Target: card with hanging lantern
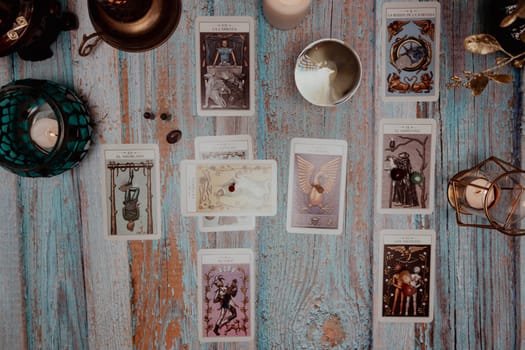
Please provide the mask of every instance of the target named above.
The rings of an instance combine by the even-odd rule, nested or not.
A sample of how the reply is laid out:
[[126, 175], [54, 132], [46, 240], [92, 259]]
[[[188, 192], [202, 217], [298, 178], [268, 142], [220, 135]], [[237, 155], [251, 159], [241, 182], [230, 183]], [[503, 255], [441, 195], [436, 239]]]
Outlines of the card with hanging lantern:
[[380, 128], [378, 144], [377, 182], [377, 202], [378, 212], [388, 214], [429, 214], [433, 212], [434, 204], [434, 180], [435, 156], [436, 121], [429, 119], [383, 119], [380, 123]]

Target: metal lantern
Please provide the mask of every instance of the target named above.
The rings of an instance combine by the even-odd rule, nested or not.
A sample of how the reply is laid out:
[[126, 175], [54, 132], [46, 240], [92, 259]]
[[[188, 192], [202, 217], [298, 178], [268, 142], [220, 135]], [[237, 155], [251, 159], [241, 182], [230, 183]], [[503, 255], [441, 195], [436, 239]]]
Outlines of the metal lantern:
[[84, 157], [89, 147], [92, 133], [92, 125], [90, 115], [87, 108], [74, 91], [59, 84], [45, 80], [26, 79], [15, 81], [5, 86], [0, 89], [0, 165], [10, 171], [21, 176], [34, 177], [48, 177], [60, 174], [78, 164]]
[[21, 58], [25, 60], [38, 61], [52, 57], [53, 53], [49, 47], [57, 38], [61, 31], [66, 31], [77, 29], [78, 25], [78, 20], [75, 14], [67, 11], [62, 11], [60, 3], [54, 0], [0, 0], [0, 56], [5, 56], [17, 51]]
[[460, 172], [449, 180], [448, 191], [449, 204], [456, 210], [456, 218], [459, 225], [465, 226], [495, 229], [507, 235], [516, 236], [525, 235], [525, 178], [525, 172], [511, 164], [495, 157], [491, 157], [471, 168]]

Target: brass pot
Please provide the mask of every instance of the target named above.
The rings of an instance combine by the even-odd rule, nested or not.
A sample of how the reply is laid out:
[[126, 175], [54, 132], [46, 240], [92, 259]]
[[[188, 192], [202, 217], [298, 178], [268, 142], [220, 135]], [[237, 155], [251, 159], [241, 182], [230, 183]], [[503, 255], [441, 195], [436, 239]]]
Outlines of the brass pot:
[[91, 22], [96, 32], [90, 35], [85, 35], [79, 49], [79, 54], [84, 57], [90, 54], [100, 40], [121, 51], [140, 52], [149, 50], [158, 47], [168, 40], [178, 25], [182, 10], [181, 0], [151, 0], [147, 1], [129, 0], [88, 0], [88, 8]]

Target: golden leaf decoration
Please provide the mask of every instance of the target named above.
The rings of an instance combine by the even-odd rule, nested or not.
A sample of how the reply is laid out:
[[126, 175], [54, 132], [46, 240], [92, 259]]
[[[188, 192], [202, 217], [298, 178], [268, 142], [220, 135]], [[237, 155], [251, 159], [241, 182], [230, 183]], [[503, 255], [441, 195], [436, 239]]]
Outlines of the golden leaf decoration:
[[505, 17], [500, 23], [500, 27], [504, 28], [509, 26], [513, 24], [518, 18], [525, 18], [525, 2], [523, 1], [519, 1], [516, 10], [510, 14]]
[[489, 77], [489, 79], [493, 80], [499, 83], [511, 83], [512, 81], [512, 76], [507, 74], [491, 74], [487, 77]]
[[478, 54], [485, 55], [503, 50], [496, 38], [491, 35], [487, 34], [474, 34], [476, 35], [471, 35], [465, 38], [464, 45], [465, 49], [473, 53]]
[[473, 96], [477, 96], [481, 94], [487, 85], [489, 80], [489, 78], [483, 74], [479, 74], [470, 80], [469, 85], [470, 88]]

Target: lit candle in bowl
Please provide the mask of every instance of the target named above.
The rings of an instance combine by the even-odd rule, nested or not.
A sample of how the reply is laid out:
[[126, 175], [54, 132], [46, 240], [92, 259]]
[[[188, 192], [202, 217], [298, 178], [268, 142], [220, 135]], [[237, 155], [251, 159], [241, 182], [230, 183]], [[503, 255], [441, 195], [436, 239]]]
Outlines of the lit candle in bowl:
[[312, 0], [263, 0], [263, 12], [266, 19], [270, 24], [276, 28], [284, 30], [292, 29], [299, 24], [309, 11]]
[[58, 123], [56, 119], [46, 118], [40, 118], [34, 120], [31, 126], [30, 132], [30, 136], [33, 142], [43, 150], [48, 152], [52, 150], [55, 146], [58, 140], [59, 132], [59, 127]]

